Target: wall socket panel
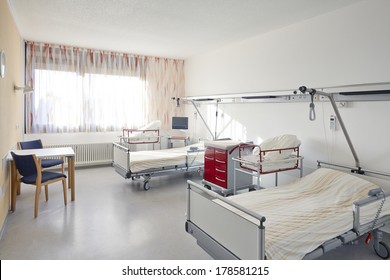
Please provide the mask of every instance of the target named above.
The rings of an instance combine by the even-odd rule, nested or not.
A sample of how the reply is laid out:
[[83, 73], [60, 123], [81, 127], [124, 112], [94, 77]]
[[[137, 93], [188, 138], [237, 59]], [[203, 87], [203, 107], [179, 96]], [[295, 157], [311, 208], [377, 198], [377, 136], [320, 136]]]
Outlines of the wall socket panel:
[[335, 131], [336, 129], [336, 117], [335, 115], [331, 115], [330, 118], [330, 130]]

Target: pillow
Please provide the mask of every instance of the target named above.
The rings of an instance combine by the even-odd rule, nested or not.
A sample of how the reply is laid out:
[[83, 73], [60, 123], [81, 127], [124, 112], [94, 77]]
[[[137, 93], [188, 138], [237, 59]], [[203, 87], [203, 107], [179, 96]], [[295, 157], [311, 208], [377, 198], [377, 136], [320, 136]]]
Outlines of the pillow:
[[160, 120], [156, 120], [152, 122], [141, 128], [139, 129], [142, 130], [153, 130], [160, 129], [161, 125], [161, 121]]

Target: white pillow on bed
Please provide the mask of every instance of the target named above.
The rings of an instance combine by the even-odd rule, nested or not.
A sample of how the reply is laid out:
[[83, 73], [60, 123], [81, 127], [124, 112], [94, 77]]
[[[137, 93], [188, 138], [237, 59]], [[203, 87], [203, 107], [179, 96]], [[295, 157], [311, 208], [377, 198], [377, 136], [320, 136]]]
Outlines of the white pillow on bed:
[[[266, 140], [261, 143], [260, 145], [260, 149], [263, 150], [271, 150], [276, 149], [291, 148], [300, 146], [301, 142], [297, 137], [296, 135], [286, 134], [278, 136]], [[293, 154], [293, 150], [285, 150], [280, 153], [275, 151], [276, 152], [266, 152], [264, 156], [264, 160], [276, 160], [283, 159], [289, 157], [292, 152]], [[254, 148], [253, 153], [259, 154], [259, 149]]]
[[160, 120], [157, 120], [153, 121], [145, 126], [139, 129], [142, 130], [153, 130], [160, 129], [161, 125], [161, 121]]

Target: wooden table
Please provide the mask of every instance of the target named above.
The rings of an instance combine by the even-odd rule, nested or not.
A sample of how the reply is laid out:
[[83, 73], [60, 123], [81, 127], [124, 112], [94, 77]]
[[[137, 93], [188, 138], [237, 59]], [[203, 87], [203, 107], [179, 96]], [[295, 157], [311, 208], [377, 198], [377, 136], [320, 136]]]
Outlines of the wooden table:
[[[74, 163], [75, 155], [74, 150], [70, 147], [61, 147], [57, 148], [50, 148], [36, 149], [16, 150], [12, 150], [15, 154], [20, 155], [24, 155], [35, 154], [38, 158], [53, 157], [67, 157], [68, 167], [68, 185], [71, 190], [71, 201], [75, 201], [75, 170]], [[16, 206], [16, 201], [17, 191], [19, 188], [19, 184], [17, 170], [11, 155], [10, 152], [8, 157], [11, 163], [11, 211], [15, 212]]]

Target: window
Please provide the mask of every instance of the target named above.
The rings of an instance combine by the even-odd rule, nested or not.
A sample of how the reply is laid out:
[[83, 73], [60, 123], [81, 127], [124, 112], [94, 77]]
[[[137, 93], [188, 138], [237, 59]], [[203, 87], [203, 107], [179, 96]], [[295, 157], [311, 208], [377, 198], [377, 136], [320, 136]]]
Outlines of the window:
[[182, 60], [142, 56], [127, 54], [31, 42], [26, 42], [26, 84], [34, 89], [34, 93], [25, 95], [25, 133], [93, 132], [108, 131], [118, 131], [122, 128], [139, 128], [154, 120], [160, 120], [163, 128], [170, 128], [171, 118], [179, 110], [172, 101], [172, 97], [179, 98], [184, 95], [184, 61]]
[[147, 96], [144, 84], [139, 78], [126, 76], [107, 75], [99, 74], [85, 74], [82, 76], [74, 72], [36, 69], [34, 73], [35, 81], [35, 88], [32, 103], [32, 112], [35, 120], [32, 126], [34, 131], [48, 132], [107, 131], [117, 131], [124, 127], [139, 127], [144, 124], [147, 113]]

